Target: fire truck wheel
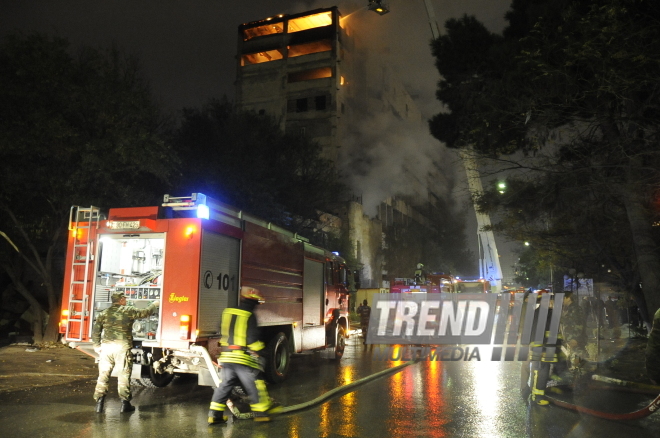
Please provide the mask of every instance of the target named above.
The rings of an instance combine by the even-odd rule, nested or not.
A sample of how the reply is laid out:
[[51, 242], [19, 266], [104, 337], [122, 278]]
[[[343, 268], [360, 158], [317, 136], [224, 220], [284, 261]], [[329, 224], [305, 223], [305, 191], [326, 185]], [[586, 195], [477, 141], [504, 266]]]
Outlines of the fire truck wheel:
[[265, 375], [267, 380], [272, 383], [279, 383], [285, 380], [287, 375], [290, 363], [290, 349], [288, 340], [285, 334], [280, 332], [269, 341], [266, 347], [267, 362], [265, 370]]
[[165, 373], [160, 374], [156, 373], [152, 366], [143, 366], [142, 375], [140, 381], [143, 386], [153, 388], [164, 387], [171, 383], [175, 376], [175, 374]]
[[339, 360], [343, 357], [345, 346], [345, 331], [343, 326], [338, 326], [336, 335], [335, 352], [335, 360]]

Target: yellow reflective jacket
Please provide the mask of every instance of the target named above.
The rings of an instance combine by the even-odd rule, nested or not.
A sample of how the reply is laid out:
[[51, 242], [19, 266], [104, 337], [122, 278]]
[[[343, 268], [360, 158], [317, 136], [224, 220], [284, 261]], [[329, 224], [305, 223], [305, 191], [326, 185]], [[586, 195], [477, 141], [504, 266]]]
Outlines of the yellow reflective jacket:
[[265, 344], [259, 340], [259, 331], [256, 317], [249, 308], [250, 306], [241, 304], [239, 308], [228, 308], [224, 310], [222, 316], [220, 345], [222, 349], [219, 359], [219, 363], [236, 363], [259, 369], [263, 368], [256, 353], [265, 348]]

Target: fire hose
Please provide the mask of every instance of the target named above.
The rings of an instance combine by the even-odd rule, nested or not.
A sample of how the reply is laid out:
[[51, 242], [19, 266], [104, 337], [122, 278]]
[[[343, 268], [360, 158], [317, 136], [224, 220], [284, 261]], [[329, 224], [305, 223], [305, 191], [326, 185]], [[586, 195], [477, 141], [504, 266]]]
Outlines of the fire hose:
[[[281, 414], [302, 410], [319, 404], [337, 395], [343, 395], [355, 391], [359, 386], [376, 379], [389, 374], [395, 374], [399, 372], [404, 368], [408, 366], [416, 363], [416, 361], [409, 361], [394, 367], [389, 368], [350, 383], [333, 389], [312, 400], [292, 406], [282, 407]], [[235, 417], [239, 419], [247, 419], [252, 418], [253, 412], [240, 412], [236, 406], [228, 400], [227, 406]]]
[[[650, 415], [660, 408], [660, 393], [650, 404], [639, 410], [627, 413], [611, 413], [599, 411], [559, 400], [546, 395], [547, 400], [556, 405], [564, 408], [573, 410], [600, 418], [619, 421], [622, 420], [633, 420], [643, 418]], [[614, 384], [624, 387], [644, 387], [647, 389], [653, 385], [647, 385], [610, 378], [594, 375], [592, 379], [597, 381]]]

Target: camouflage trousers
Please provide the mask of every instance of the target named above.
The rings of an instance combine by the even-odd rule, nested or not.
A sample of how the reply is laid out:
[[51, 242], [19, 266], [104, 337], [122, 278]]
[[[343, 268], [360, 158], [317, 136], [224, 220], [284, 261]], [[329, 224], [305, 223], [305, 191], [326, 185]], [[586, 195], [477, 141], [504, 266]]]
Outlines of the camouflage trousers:
[[107, 394], [111, 374], [116, 364], [119, 368], [118, 381], [118, 391], [119, 397], [123, 400], [130, 401], [132, 397], [130, 386], [130, 380], [132, 369], [133, 360], [130, 351], [131, 346], [124, 342], [108, 342], [101, 344], [101, 351], [99, 359], [99, 375], [94, 395], [95, 400]]

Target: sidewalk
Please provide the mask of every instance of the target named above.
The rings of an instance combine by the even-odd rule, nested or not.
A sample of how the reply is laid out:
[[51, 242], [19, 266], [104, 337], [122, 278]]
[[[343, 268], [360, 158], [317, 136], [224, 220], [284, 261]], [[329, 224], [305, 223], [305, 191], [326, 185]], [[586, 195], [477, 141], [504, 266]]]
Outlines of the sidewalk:
[[34, 388], [64, 384], [78, 380], [84, 380], [95, 381], [98, 375], [98, 369], [94, 359], [79, 351], [68, 347], [60, 343], [45, 344], [40, 348], [26, 344], [13, 344], [0, 348], [0, 393], [27, 390]]

